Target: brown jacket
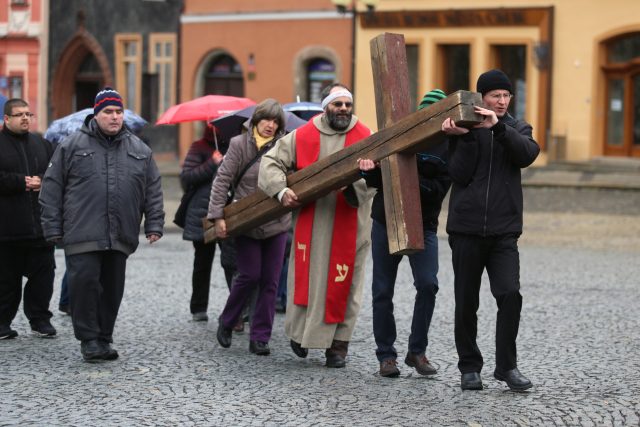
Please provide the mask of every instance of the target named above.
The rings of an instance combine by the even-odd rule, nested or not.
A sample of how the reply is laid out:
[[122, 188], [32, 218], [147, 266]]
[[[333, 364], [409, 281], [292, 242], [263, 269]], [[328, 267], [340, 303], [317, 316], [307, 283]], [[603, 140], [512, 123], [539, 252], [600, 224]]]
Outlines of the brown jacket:
[[[227, 198], [227, 193], [232, 183], [236, 181], [245, 166], [254, 159], [258, 152], [255, 139], [250, 131], [231, 139], [229, 148], [213, 182], [211, 192], [207, 218], [212, 219], [224, 218], [224, 209]], [[289, 230], [291, 226], [291, 214], [287, 213], [281, 217], [243, 233], [246, 236], [256, 239], [264, 239]], [[251, 194], [257, 190], [258, 174], [260, 167], [260, 160], [257, 160], [243, 175], [236, 187], [234, 200], [238, 200]], [[274, 145], [278, 138], [282, 136], [281, 132], [263, 148], [267, 150]]]

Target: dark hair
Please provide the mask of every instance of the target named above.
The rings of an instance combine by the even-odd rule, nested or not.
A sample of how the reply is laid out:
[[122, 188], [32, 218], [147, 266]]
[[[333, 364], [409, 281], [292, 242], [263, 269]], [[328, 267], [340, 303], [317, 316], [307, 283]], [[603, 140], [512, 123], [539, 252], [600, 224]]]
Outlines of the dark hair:
[[29, 107], [28, 103], [22, 99], [18, 98], [14, 98], [7, 100], [4, 106], [4, 115], [11, 115], [14, 107]]
[[324, 100], [330, 93], [332, 89], [336, 87], [340, 87], [350, 91], [350, 89], [345, 85], [341, 83], [337, 82], [335, 82], [330, 85], [326, 86], [321, 92], [321, 100]]
[[275, 99], [267, 98], [258, 104], [253, 114], [250, 122], [252, 127], [257, 125], [262, 120], [274, 120], [278, 123], [278, 128], [277, 132], [284, 131], [286, 122], [285, 113], [281, 106]]

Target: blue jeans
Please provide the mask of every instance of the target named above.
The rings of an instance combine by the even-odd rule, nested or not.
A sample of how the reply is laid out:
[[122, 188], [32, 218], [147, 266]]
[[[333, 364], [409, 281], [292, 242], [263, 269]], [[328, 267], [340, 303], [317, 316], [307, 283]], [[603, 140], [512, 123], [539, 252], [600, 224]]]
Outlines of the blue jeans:
[[[374, 220], [372, 227], [372, 247], [373, 269], [372, 295], [373, 313], [373, 331], [377, 346], [376, 355], [379, 361], [398, 358], [394, 343], [397, 337], [395, 320], [393, 312], [393, 297], [398, 268], [403, 255], [390, 255], [388, 245], [386, 226]], [[435, 305], [436, 295], [438, 291], [438, 241], [436, 232], [424, 230], [424, 250], [408, 256], [413, 276], [416, 293], [410, 334], [408, 344], [408, 351], [415, 354], [425, 353], [428, 343], [428, 332]]]

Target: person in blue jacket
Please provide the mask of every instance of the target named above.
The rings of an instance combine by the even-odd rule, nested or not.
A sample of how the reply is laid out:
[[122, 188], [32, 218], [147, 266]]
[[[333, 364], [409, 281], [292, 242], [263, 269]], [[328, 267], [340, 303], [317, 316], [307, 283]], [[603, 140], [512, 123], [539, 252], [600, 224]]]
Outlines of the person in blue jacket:
[[[408, 255], [416, 291], [411, 328], [405, 360], [405, 364], [415, 369], [419, 374], [427, 376], [438, 373], [426, 356], [428, 341], [428, 333], [438, 290], [438, 244], [437, 231], [442, 202], [450, 186], [450, 182], [447, 172], [447, 144], [445, 142], [432, 147], [429, 151], [420, 153], [416, 156], [417, 160], [424, 239], [424, 250]], [[389, 254], [381, 174], [379, 167], [363, 173], [368, 185], [378, 188], [373, 200], [371, 215], [373, 220], [371, 234], [373, 265], [372, 298], [373, 310], [373, 331], [377, 347], [376, 355], [380, 365], [379, 374], [384, 377], [397, 377], [400, 373], [397, 363], [397, 352], [394, 346], [397, 335], [394, 311], [393, 299], [398, 266], [404, 255]], [[424, 108], [446, 97], [445, 93], [439, 89], [435, 89], [425, 94], [419, 108]]]

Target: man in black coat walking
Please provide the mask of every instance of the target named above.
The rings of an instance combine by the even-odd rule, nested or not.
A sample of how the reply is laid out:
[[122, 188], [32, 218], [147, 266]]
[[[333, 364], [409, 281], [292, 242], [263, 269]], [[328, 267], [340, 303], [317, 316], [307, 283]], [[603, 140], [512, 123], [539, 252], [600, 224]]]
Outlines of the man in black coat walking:
[[141, 223], [144, 215], [144, 232], [150, 244], [159, 240], [163, 234], [164, 218], [161, 178], [150, 148], [124, 125], [124, 107], [122, 98], [117, 91], [107, 87], [96, 95], [93, 115], [87, 116], [83, 126], [62, 141], [55, 151], [43, 180], [40, 198], [43, 232], [45, 238], [64, 247], [69, 287], [70, 306], [75, 337], [81, 342], [81, 353], [85, 361], [94, 362], [118, 359], [119, 353], [111, 347], [114, 328], [124, 291], [127, 258], [138, 248]]
[[493, 377], [504, 382], [513, 390], [520, 391], [532, 387], [531, 382], [518, 371], [517, 364], [516, 342], [523, 299], [520, 293], [518, 239], [522, 232], [523, 213], [523, 200], [521, 182], [521, 170], [534, 162], [540, 150], [532, 135], [532, 127], [526, 122], [513, 118], [507, 111], [512, 95], [512, 83], [501, 70], [492, 70], [480, 75], [476, 88], [482, 95], [484, 107], [476, 107], [476, 112], [485, 119], [471, 131], [457, 126], [450, 117], [443, 122], [442, 129], [450, 138], [449, 174], [452, 181], [447, 227], [455, 277], [454, 282], [456, 307], [455, 312], [455, 338], [459, 359], [458, 367], [461, 372], [461, 389], [483, 389], [480, 373], [483, 366], [483, 359], [476, 342], [480, 284], [483, 271], [487, 269], [491, 291], [498, 305], [496, 333], [496, 366]]
[[11, 324], [17, 313], [22, 295], [22, 277], [28, 278], [24, 288], [24, 312], [29, 321], [34, 334], [44, 337], [52, 337], [56, 335], [56, 331], [49, 321], [53, 314], [48, 309], [53, 290], [54, 272], [54, 245], [45, 241], [40, 223], [40, 210], [38, 199], [42, 178], [53, 152], [53, 146], [41, 137], [28, 131], [33, 117], [28, 104], [23, 99], [9, 99], [4, 105], [4, 125], [0, 135], [0, 340], [14, 338], [19, 334], [11, 328]]

